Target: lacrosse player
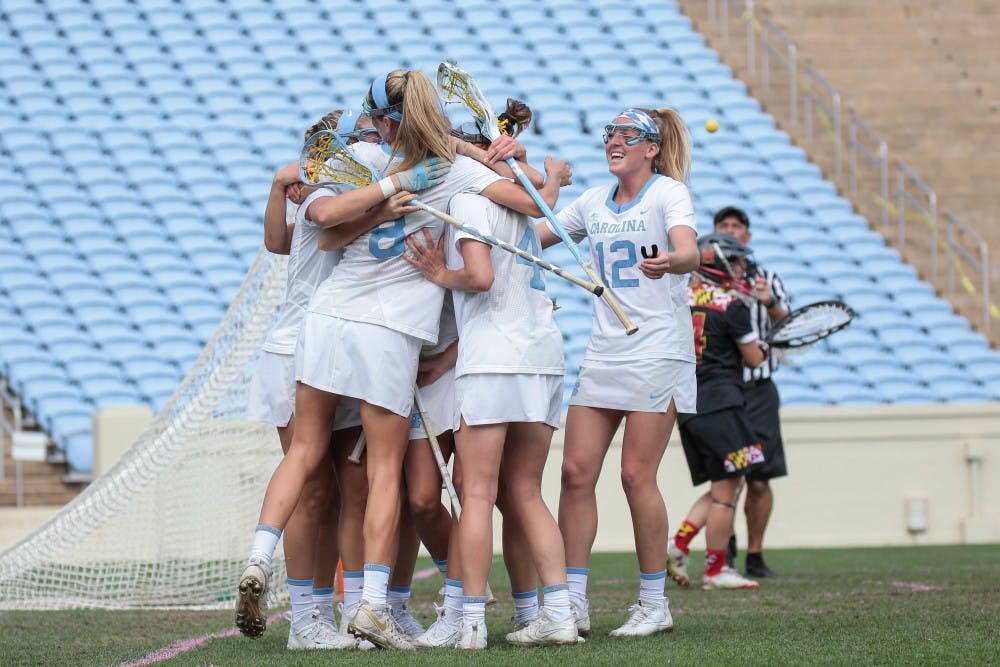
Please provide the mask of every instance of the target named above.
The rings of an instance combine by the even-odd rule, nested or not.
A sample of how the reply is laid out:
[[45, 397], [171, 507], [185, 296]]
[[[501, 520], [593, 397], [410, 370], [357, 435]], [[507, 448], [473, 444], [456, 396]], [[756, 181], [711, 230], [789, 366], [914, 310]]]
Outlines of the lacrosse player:
[[[765, 563], [762, 555], [764, 534], [773, 506], [773, 494], [769, 483], [770, 479], [788, 475], [779, 418], [780, 399], [777, 387], [770, 377], [778, 365], [777, 355], [772, 355], [766, 363], [755, 368], [743, 367], [743, 391], [748, 411], [764, 450], [767, 462], [761, 469], [750, 472], [747, 476], [747, 493], [744, 505], [747, 524], [748, 541], [745, 562], [746, 575], [756, 577], [772, 577], [777, 575]], [[751, 311], [751, 320], [759, 336], [766, 336], [774, 323], [791, 313], [791, 299], [780, 277], [774, 272], [755, 266], [748, 276], [753, 285], [756, 302]], [[725, 207], [714, 215], [714, 231], [732, 234], [744, 245], [749, 245], [751, 237], [749, 216], [738, 207]], [[735, 537], [731, 540], [728, 557], [732, 566], [736, 550]]]
[[[587, 190], [556, 217], [570, 237], [577, 241], [589, 237], [592, 262], [639, 330], [629, 337], [607, 305], [596, 299], [590, 340], [569, 405], [558, 518], [565, 542], [571, 598], [580, 633], [590, 632], [589, 605], [586, 596], [589, 559], [597, 528], [596, 484], [612, 439], [624, 418], [625, 424], [621, 465], [622, 483], [631, 512], [639, 567], [639, 595], [624, 624], [611, 632], [611, 636], [640, 636], [672, 630], [672, 619], [664, 592], [666, 570], [667, 512], [657, 482], [657, 473], [677, 412], [694, 412], [696, 391], [691, 315], [686, 301], [685, 274], [697, 266], [696, 225], [690, 195], [684, 183], [690, 163], [689, 141], [682, 119], [673, 110], [626, 109], [604, 128], [605, 154], [614, 182]], [[539, 223], [537, 232], [544, 248], [562, 240], [550, 222]]]
[[[294, 430], [295, 383], [294, 378], [294, 348], [304, 310], [316, 286], [329, 276], [342, 253], [321, 251], [315, 243], [321, 229], [301, 215], [306, 210], [295, 205], [295, 222], [286, 224], [286, 198], [300, 204], [304, 193], [298, 181], [297, 168], [289, 178], [287, 168], [278, 172], [273, 182], [265, 212], [265, 245], [270, 252], [289, 255], [285, 300], [264, 343], [249, 387], [247, 419], [275, 425], [283, 451], [287, 453]], [[286, 527], [284, 545], [291, 603], [291, 621], [287, 649], [333, 649], [354, 647], [354, 638], [338, 636], [333, 606], [333, 581], [338, 559], [338, 518], [341, 500], [328, 451], [316, 472], [308, 481]], [[334, 423], [333, 443], [357, 439], [360, 423], [357, 406], [346, 403], [341, 405]], [[342, 112], [338, 110], [330, 113], [306, 131], [306, 139], [319, 130], [336, 128]], [[249, 615], [237, 614], [237, 622], [244, 633], [253, 635], [256, 630]], [[328, 196], [335, 196], [338, 191], [331, 188]]]
[[765, 355], [750, 321], [750, 289], [745, 280], [748, 250], [733, 235], [713, 233], [699, 238], [701, 264], [692, 276], [688, 291], [693, 320], [698, 384], [697, 414], [679, 416], [679, 429], [692, 481], [696, 486], [710, 480], [710, 489], [695, 502], [676, 535], [668, 543], [668, 568], [671, 577], [680, 585], [689, 586], [687, 568], [690, 541], [704, 525], [707, 546], [702, 585], [703, 589], [759, 588], [757, 582], [747, 579], [726, 564], [727, 544], [732, 531], [736, 506], [745, 475], [765, 464], [764, 450], [755, 435], [743, 401], [741, 364], [754, 368], [764, 361]]

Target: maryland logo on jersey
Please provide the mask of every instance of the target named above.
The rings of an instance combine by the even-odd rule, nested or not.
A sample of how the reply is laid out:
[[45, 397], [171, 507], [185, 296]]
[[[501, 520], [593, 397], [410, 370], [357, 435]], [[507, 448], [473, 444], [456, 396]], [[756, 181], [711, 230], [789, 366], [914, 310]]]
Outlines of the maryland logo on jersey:
[[736, 297], [731, 291], [702, 282], [693, 287], [689, 285], [688, 290], [688, 302], [690, 307], [704, 307], [725, 312]]

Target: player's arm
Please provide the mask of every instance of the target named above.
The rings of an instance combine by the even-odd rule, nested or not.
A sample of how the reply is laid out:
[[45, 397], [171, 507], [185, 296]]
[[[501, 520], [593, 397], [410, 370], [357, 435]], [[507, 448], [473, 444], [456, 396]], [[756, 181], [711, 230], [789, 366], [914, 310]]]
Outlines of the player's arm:
[[759, 273], [756, 277], [754, 284], [754, 296], [765, 308], [767, 312], [768, 318], [772, 324], [789, 314], [789, 310], [786, 305], [786, 300], [780, 292], [784, 292], [780, 279], [774, 276], [775, 289], [772, 290], [765, 273]]
[[264, 214], [264, 245], [269, 252], [287, 255], [290, 251], [294, 225], [287, 224], [286, 217], [286, 192], [299, 183], [298, 168], [298, 163], [294, 162], [279, 170], [274, 176]]
[[[318, 239], [318, 248], [327, 251], [343, 248], [360, 236], [382, 223], [399, 219], [410, 213], [418, 211], [417, 207], [406, 205], [414, 196], [409, 191], [403, 191], [398, 193], [352, 220], [324, 229]], [[311, 211], [316, 202], [309, 207]]]
[[437, 158], [431, 158], [407, 170], [395, 173], [376, 182], [344, 193], [336, 197], [319, 199], [312, 204], [308, 212], [311, 220], [321, 227], [332, 227], [354, 219], [368, 210], [404, 190], [408, 190], [412, 193], [440, 184], [450, 171], [451, 163]]
[[455, 366], [457, 362], [457, 355], [458, 342], [456, 339], [443, 351], [439, 354], [419, 360], [416, 384], [421, 387], [431, 384], [438, 379], [447, 371]]
[[435, 245], [429, 231], [425, 228], [406, 237], [406, 244], [409, 252], [404, 254], [405, 259], [420, 271], [430, 281], [440, 286], [457, 291], [476, 292], [488, 291], [492, 287], [494, 276], [490, 255], [490, 245], [473, 239], [463, 238], [459, 242], [464, 265], [461, 269], [448, 269], [445, 262], [444, 251], [445, 233]]
[[696, 229], [685, 225], [675, 225], [667, 232], [673, 251], [658, 253], [656, 256], [644, 259], [639, 265], [640, 271], [648, 278], [656, 280], [661, 278], [668, 273], [673, 274], [683, 274], [691, 272], [698, 266], [700, 257], [697, 247]]
[[763, 363], [767, 357], [765, 346], [755, 337], [752, 341], [739, 343], [738, 345], [744, 361], [748, 367], [755, 368]]
[[[508, 180], [498, 180], [483, 189], [480, 194], [500, 205], [504, 206], [520, 213], [534, 217], [540, 217], [544, 214], [529, 193], [520, 185]], [[539, 191], [542, 198], [550, 208], [554, 206], [558, 198], [559, 190], [562, 184], [571, 182], [572, 173], [566, 160], [557, 160], [547, 157], [545, 161], [546, 177], [544, 183]]]

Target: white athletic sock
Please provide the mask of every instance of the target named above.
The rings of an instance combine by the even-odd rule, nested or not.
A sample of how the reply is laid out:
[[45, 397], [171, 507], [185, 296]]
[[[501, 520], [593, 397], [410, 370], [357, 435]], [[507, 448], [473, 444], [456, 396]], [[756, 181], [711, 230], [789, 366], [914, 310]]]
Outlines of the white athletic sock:
[[364, 571], [344, 571], [344, 605], [343, 614], [349, 619], [353, 618], [356, 612], [363, 593]]
[[640, 572], [640, 582], [639, 599], [652, 605], [662, 607], [665, 603], [665, 596], [664, 591], [666, 574], [666, 570], [655, 573], [646, 573]]
[[393, 610], [398, 610], [406, 607], [410, 598], [411, 590], [410, 586], [389, 586], [387, 594], [387, 602]]
[[386, 565], [371, 563], [364, 564], [364, 580], [362, 598], [373, 605], [382, 605], [387, 604], [387, 597], [388, 581], [390, 574], [390, 567]]
[[567, 567], [567, 581], [569, 589], [570, 600], [580, 606], [585, 606], [587, 597], [586, 595], [589, 573], [589, 569], [585, 568]]
[[570, 607], [569, 590], [567, 584], [556, 584], [558, 585], [547, 586], [543, 588], [544, 604], [545, 613], [551, 620], [560, 621], [570, 617], [571, 611]]
[[451, 618], [461, 620], [463, 612], [463, 599], [462, 582], [459, 580], [449, 579], [445, 578], [445, 598], [444, 605]]
[[335, 623], [335, 615], [333, 605], [334, 591], [334, 587], [313, 588], [312, 593], [312, 601], [314, 606], [318, 611], [321, 617]]
[[512, 595], [514, 602], [514, 624], [517, 625], [534, 620], [539, 615], [539, 602], [537, 588], [532, 590], [520, 592], [514, 592]]
[[292, 626], [296, 629], [300, 629], [311, 619], [311, 615], [314, 608], [313, 601], [313, 579], [296, 579], [288, 578], [287, 581], [291, 604]]
[[250, 559], [260, 559], [270, 567], [272, 562], [273, 556], [277, 543], [281, 536], [281, 531], [274, 527], [263, 525], [258, 525], [255, 530], [253, 541], [250, 553]]
[[481, 627], [485, 627], [485, 609], [488, 598], [485, 596], [463, 596], [463, 625], [468, 627], [475, 623], [479, 623]]

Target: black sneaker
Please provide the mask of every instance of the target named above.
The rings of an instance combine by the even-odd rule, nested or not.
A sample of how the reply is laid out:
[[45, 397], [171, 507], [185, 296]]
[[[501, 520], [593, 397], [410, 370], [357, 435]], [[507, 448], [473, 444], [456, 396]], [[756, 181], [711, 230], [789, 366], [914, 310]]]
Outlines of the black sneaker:
[[736, 538], [734, 534], [730, 536], [727, 547], [726, 561], [726, 565], [731, 568], [735, 567], [734, 563], [738, 553]]
[[748, 553], [746, 559], [746, 575], [757, 578], [772, 578], [778, 575], [766, 565], [761, 553], [752, 554]]

